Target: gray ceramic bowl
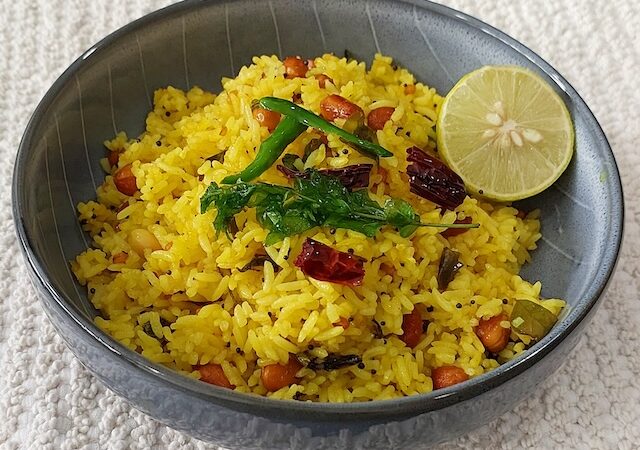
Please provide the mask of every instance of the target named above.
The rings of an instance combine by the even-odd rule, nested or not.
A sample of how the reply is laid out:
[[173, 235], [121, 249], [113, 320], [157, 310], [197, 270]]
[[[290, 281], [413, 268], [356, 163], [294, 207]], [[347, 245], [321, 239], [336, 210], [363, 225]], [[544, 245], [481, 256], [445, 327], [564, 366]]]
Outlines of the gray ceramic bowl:
[[[617, 167], [602, 130], [578, 94], [553, 68], [524, 46], [482, 22], [442, 6], [416, 0], [367, 2], [340, 0], [300, 2], [293, 0], [208, 2], [192, 0], [156, 12], [117, 31], [87, 51], [53, 85], [35, 111], [22, 140], [15, 168], [13, 191], [15, 223], [30, 272], [48, 316], [73, 352], [101, 381], [143, 411], [170, 426], [224, 446], [243, 448], [357, 448], [380, 449], [425, 445], [446, 440], [480, 426], [508, 411], [562, 364], [591, 317], [614, 268], [622, 234], [623, 202]], [[494, 371], [453, 387], [403, 399], [355, 404], [317, 404], [278, 401], [236, 393], [180, 376], [124, 348], [93, 325], [94, 311], [84, 291], [71, 277], [68, 261], [87, 247], [88, 241], [75, 218], [74, 205], [93, 196], [104, 176], [98, 161], [105, 153], [101, 143], [121, 129], [133, 137], [142, 131], [153, 89], [170, 84], [183, 88], [198, 85], [217, 92], [221, 76], [231, 76], [254, 55], [267, 54], [314, 56], [326, 52], [342, 53], [346, 47], [362, 60], [370, 61], [377, 50], [392, 56], [421, 80], [445, 94], [460, 76], [485, 64], [520, 64], [541, 73], [565, 100], [576, 125], [576, 154], [568, 170], [553, 187], [526, 202], [524, 208], [542, 208], [543, 240], [523, 274], [530, 280], [543, 280], [545, 295], [567, 298], [571, 310], [552, 332], [523, 355]]]

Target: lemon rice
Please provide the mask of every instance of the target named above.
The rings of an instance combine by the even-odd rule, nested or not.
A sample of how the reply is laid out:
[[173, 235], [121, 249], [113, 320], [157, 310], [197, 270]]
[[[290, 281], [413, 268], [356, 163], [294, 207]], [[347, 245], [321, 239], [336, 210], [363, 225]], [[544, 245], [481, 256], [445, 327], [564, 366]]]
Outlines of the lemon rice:
[[[524, 281], [518, 274], [540, 237], [540, 225], [535, 211], [524, 217], [515, 208], [469, 197], [454, 211], [442, 211], [435, 205], [410, 193], [406, 177], [406, 148], [413, 146], [434, 150], [436, 137], [435, 122], [443, 99], [431, 88], [416, 81], [410, 72], [393, 66], [390, 58], [377, 55], [369, 69], [361, 62], [326, 55], [316, 58], [306, 77], [286, 79], [282, 62], [274, 56], [258, 56], [233, 79], [222, 79], [223, 90], [217, 95], [195, 88], [186, 92], [170, 87], [154, 92], [154, 109], [147, 115], [145, 133], [134, 139], [121, 133], [105, 145], [119, 154], [117, 168], [130, 164], [139, 191], [132, 197], [121, 194], [109, 174], [97, 191], [97, 199], [78, 205], [79, 216], [94, 245], [71, 262], [73, 270], [100, 314], [95, 324], [126, 346], [153, 361], [199, 379], [198, 367], [212, 363], [218, 364], [236, 391], [270, 396], [274, 398], [332, 402], [348, 402], [386, 399], [432, 391], [431, 369], [445, 365], [456, 365], [472, 378], [523, 352], [530, 340], [513, 332], [511, 342], [497, 355], [488, 354], [473, 329], [482, 318], [511, 313], [515, 299], [529, 299], [558, 314], [565, 302], [540, 299], [541, 284]], [[448, 223], [468, 217], [481, 226], [450, 238], [442, 237], [442, 229], [423, 227], [406, 239], [387, 227], [373, 239], [349, 230], [317, 228], [264, 249], [263, 243], [267, 233], [258, 223], [252, 209], [236, 215], [238, 230], [232, 241], [212, 227], [215, 210], [201, 215], [198, 202], [208, 185], [240, 171], [250, 163], [268, 131], [252, 119], [251, 102], [267, 95], [289, 99], [300, 93], [301, 106], [317, 113], [322, 98], [337, 93], [368, 111], [385, 105], [395, 108], [393, 116], [377, 134], [378, 142], [395, 155], [381, 159], [371, 174], [370, 195], [381, 203], [390, 196], [408, 200], [424, 222]], [[293, 263], [307, 237], [364, 258], [365, 275], [361, 286], [344, 286], [307, 278]], [[363, 363], [328, 371], [301, 368], [294, 383], [271, 393], [261, 382], [260, 370], [268, 364], [284, 363], [301, 352], [319, 359], [331, 354], [359, 354]], [[307, 167], [334, 168], [372, 161], [330, 134], [326, 143], [306, 160]], [[463, 267], [445, 291], [438, 290], [438, 262], [445, 247], [458, 250]], [[401, 340], [403, 317], [417, 307], [427, 322], [418, 344], [411, 349]], [[287, 150], [301, 155], [315, 132], [307, 130]], [[273, 167], [258, 180], [281, 185], [288, 181]], [[321, 88], [314, 74], [325, 74], [332, 79]], [[251, 267], [256, 256], [266, 252], [270, 259]], [[377, 335], [371, 324], [378, 323], [382, 336]], [[105, 161], [105, 170], [116, 171]]]

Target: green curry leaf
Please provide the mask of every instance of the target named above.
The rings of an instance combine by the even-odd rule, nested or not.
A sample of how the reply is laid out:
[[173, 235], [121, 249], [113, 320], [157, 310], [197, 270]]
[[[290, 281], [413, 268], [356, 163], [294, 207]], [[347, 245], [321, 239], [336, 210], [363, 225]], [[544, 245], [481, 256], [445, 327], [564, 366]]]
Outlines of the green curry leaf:
[[[212, 182], [201, 199], [201, 213], [215, 207], [218, 213], [214, 220], [214, 228], [219, 231], [224, 230], [229, 236], [229, 228], [232, 218], [245, 208], [255, 208], [257, 220], [269, 232], [264, 245], [270, 245], [279, 241], [288, 236], [296, 235], [317, 226], [350, 229], [372, 238], [385, 225], [395, 226], [403, 237], [408, 237], [420, 226], [424, 225], [409, 203], [398, 199], [388, 199], [382, 207], [374, 200], [370, 198], [366, 189], [351, 191], [344, 186], [337, 177], [321, 173], [310, 168], [306, 177], [295, 177], [293, 187], [279, 186], [262, 183], [249, 183], [240, 181], [234, 184], [219, 186]], [[433, 226], [449, 226], [446, 224], [434, 224]], [[474, 223], [466, 227], [477, 227]]]
[[557, 317], [551, 312], [542, 306], [530, 300], [519, 299], [515, 301], [511, 316], [512, 327], [518, 332], [539, 340], [546, 335], [550, 331], [557, 321]]
[[201, 213], [207, 212], [212, 206], [216, 207], [218, 212], [214, 221], [214, 226], [217, 231], [225, 230], [228, 236], [230, 236], [230, 224], [235, 215], [241, 211], [246, 207], [255, 191], [255, 185], [240, 183], [229, 187], [221, 188], [215, 183], [211, 183], [201, 198], [200, 203]]

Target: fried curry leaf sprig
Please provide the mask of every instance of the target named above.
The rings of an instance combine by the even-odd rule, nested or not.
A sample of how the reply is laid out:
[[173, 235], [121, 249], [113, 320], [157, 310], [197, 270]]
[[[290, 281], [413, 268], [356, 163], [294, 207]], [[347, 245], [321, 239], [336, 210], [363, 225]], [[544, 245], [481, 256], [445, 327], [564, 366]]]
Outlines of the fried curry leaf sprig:
[[420, 226], [475, 228], [478, 224], [433, 224], [422, 223], [410, 204], [401, 199], [389, 199], [382, 206], [369, 197], [366, 189], [351, 192], [335, 177], [312, 169], [303, 177], [296, 177], [293, 181], [293, 187], [279, 186], [262, 183], [248, 183], [239, 181], [235, 184], [222, 186], [212, 183], [201, 198], [201, 213], [213, 208], [218, 211], [213, 225], [217, 231], [225, 231], [229, 236], [229, 226], [234, 216], [246, 208], [255, 208], [257, 220], [269, 232], [264, 245], [271, 245], [288, 236], [299, 234], [314, 227], [321, 226], [350, 229], [372, 238], [385, 224], [395, 227], [403, 237], [408, 237]]

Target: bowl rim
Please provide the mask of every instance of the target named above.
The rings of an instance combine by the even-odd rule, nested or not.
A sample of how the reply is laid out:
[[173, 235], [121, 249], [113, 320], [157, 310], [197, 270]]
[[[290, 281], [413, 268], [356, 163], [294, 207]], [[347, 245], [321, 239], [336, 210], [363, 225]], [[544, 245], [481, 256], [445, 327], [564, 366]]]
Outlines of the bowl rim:
[[578, 309], [574, 308], [548, 335], [531, 347], [521, 356], [513, 359], [493, 370], [456, 385], [427, 393], [386, 400], [348, 403], [330, 403], [287, 401], [232, 391], [189, 378], [173, 370], [145, 359], [142, 355], [127, 348], [101, 330], [74, 305], [66, 301], [65, 297], [49, 280], [43, 265], [31, 247], [26, 230], [21, 218], [23, 171], [36, 127], [44, 119], [46, 111], [59, 92], [88, 61], [93, 61], [105, 50], [123, 37], [165, 17], [183, 14], [214, 3], [224, 3], [226, 0], [184, 0], [144, 15], [107, 35], [80, 55], [56, 80], [41, 99], [29, 120], [18, 149], [14, 167], [12, 186], [12, 211], [19, 242], [29, 270], [60, 312], [68, 316], [88, 338], [96, 340], [112, 356], [119, 357], [135, 370], [142, 371], [144, 375], [153, 377], [168, 387], [213, 403], [244, 411], [243, 406], [258, 406], [281, 415], [302, 414], [320, 421], [331, 420], [366, 419], [373, 416], [386, 416], [416, 414], [434, 411], [468, 400], [507, 382], [533, 366], [564, 341], [581, 323], [597, 305], [612, 276], [619, 256], [624, 226], [624, 206], [622, 185], [617, 164], [609, 143], [599, 123], [582, 98], [566, 79], [541, 57], [526, 46], [498, 29], [470, 15], [429, 0], [395, 0], [463, 23], [508, 46], [527, 59], [554, 81], [556, 87], [566, 94], [585, 117], [588, 129], [599, 138], [598, 146], [604, 148], [604, 155], [611, 168], [608, 179], [613, 203], [620, 207], [612, 213], [609, 221], [615, 240], [604, 252], [604, 260], [608, 266], [605, 273], [598, 275], [592, 295]]

